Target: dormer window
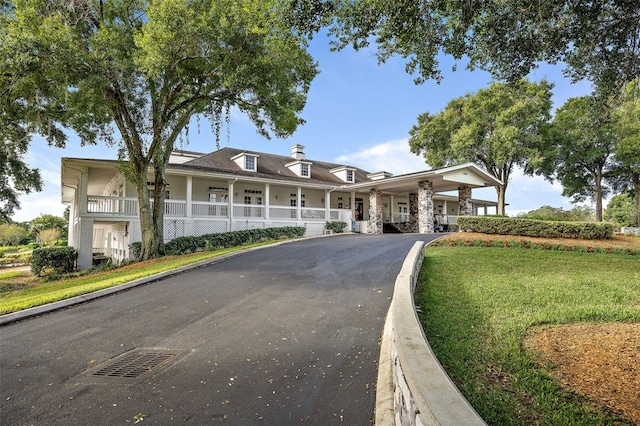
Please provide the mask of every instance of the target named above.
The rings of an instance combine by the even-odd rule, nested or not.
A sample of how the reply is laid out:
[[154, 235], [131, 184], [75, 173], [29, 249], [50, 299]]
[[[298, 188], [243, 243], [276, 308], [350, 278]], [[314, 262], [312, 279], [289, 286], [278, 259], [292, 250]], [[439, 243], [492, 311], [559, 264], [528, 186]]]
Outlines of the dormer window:
[[245, 156], [245, 170], [250, 171], [255, 171], [256, 169], [256, 164], [255, 157], [251, 156]]
[[338, 178], [343, 182], [348, 183], [355, 183], [355, 168], [350, 168], [346, 166], [341, 166], [330, 170], [330, 174], [331, 173]]
[[353, 183], [355, 182], [354, 175], [354, 171], [349, 169], [347, 169], [346, 172], [346, 181], [349, 183]]
[[298, 160], [285, 164], [285, 168], [286, 167], [300, 177], [309, 178], [311, 177], [311, 167], [312, 163], [307, 161], [302, 160]]
[[238, 166], [242, 168], [242, 170], [246, 171], [255, 172], [257, 171], [257, 163], [258, 155], [249, 153], [243, 152], [231, 158], [231, 160], [235, 161]]

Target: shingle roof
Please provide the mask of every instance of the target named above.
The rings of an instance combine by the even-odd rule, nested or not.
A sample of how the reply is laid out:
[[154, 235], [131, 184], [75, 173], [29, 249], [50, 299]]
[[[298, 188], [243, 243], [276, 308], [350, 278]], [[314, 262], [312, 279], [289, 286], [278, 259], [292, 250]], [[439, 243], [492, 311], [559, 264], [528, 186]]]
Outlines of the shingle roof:
[[[311, 163], [311, 178], [305, 178], [299, 177], [285, 165], [297, 160], [291, 157], [226, 147], [182, 164], [170, 164], [169, 168], [178, 168], [199, 169], [203, 171], [222, 172], [240, 176], [251, 176], [282, 180], [317, 183], [346, 184], [342, 180], [329, 171], [346, 165], [306, 159], [303, 161]], [[257, 172], [245, 171], [231, 158], [243, 153], [257, 155]], [[367, 176], [369, 172], [355, 167], [347, 166], [349, 168], [355, 170], [355, 182], [365, 182], [370, 180]]]

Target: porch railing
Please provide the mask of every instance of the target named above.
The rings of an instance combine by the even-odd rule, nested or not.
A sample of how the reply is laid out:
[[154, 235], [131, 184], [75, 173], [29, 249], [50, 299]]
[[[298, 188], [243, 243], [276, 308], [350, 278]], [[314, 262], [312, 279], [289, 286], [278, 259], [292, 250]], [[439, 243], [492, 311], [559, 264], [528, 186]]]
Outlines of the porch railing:
[[[130, 216], [137, 216], [139, 211], [137, 198], [128, 197], [87, 196], [87, 212], [94, 214]], [[229, 205], [225, 203], [217, 203], [195, 201], [191, 202], [191, 217], [229, 217]], [[266, 205], [244, 204], [233, 204], [232, 211], [234, 218], [257, 219], [265, 219]], [[324, 208], [302, 207], [300, 211], [301, 220], [317, 221], [332, 220], [338, 220], [340, 216], [339, 210], [335, 209], [330, 210], [328, 219]], [[176, 200], [166, 199], [164, 203], [165, 215], [171, 217], [187, 217], [187, 205], [186, 200]], [[297, 219], [298, 211], [297, 207], [269, 205], [269, 218], [274, 219]], [[153, 205], [153, 200], [151, 200], [151, 208]]]

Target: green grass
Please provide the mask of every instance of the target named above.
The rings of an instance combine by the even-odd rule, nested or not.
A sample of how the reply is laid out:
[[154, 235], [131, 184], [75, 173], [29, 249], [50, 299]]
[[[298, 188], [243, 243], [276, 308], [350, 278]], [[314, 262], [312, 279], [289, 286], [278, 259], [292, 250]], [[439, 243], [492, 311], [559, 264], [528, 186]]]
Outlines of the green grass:
[[274, 243], [273, 241], [257, 243], [226, 249], [203, 252], [187, 255], [164, 258], [98, 273], [46, 283], [33, 282], [31, 287], [12, 291], [11, 280], [20, 276], [11, 272], [0, 274], [0, 288], [4, 287], [10, 290], [0, 294], [0, 314], [5, 314], [65, 299], [103, 289], [197, 262], [203, 260], [244, 249]]
[[636, 256], [516, 249], [469, 247], [437, 247], [426, 249], [426, 255], [416, 295], [416, 304], [422, 308], [421, 319], [429, 342], [438, 358], [461, 391], [488, 424], [518, 425], [543, 424], [577, 424], [581, 425], [610, 424], [621, 420], [602, 410], [593, 402], [560, 388], [536, 362], [535, 355], [522, 349], [522, 340], [530, 327], [578, 322], [640, 322], [640, 261]]

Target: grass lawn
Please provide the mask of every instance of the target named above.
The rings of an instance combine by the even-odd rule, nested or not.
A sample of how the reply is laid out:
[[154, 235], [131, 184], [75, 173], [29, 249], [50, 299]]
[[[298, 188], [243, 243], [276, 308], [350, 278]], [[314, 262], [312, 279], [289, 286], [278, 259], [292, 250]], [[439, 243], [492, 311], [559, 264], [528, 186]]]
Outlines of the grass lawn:
[[541, 367], [535, 354], [523, 348], [522, 341], [530, 327], [582, 322], [640, 322], [640, 259], [636, 256], [511, 248], [459, 247], [440, 246], [426, 249], [426, 255], [416, 295], [416, 304], [422, 308], [421, 318], [428, 340], [438, 358], [461, 391], [482, 417], [490, 424], [574, 424], [585, 425], [630, 423], [603, 409], [593, 401], [561, 388]]
[[274, 243], [271, 241], [231, 248], [197, 253], [180, 256], [169, 256], [144, 262], [135, 263], [119, 268], [104, 272], [94, 273], [78, 277], [45, 283], [25, 272], [0, 272], [0, 314], [5, 314], [65, 299], [103, 289], [152, 275], [225, 254], [244, 249]]

